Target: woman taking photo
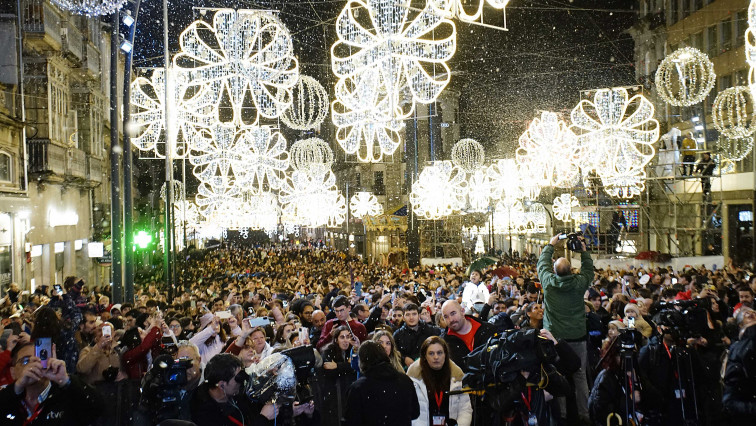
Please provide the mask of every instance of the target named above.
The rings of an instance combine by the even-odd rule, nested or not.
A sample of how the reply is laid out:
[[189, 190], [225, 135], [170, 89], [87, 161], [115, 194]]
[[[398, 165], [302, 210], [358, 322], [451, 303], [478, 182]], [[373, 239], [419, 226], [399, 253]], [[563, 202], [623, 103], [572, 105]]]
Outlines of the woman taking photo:
[[420, 415], [412, 424], [416, 426], [425, 425], [452, 425], [467, 426], [471, 424], [473, 411], [468, 394], [462, 394], [449, 396], [446, 392], [460, 390], [462, 386], [462, 378], [464, 374], [460, 368], [449, 359], [449, 349], [445, 341], [436, 335], [425, 340], [421, 347], [421, 357], [408, 368], [407, 374], [413, 380], [420, 407]]

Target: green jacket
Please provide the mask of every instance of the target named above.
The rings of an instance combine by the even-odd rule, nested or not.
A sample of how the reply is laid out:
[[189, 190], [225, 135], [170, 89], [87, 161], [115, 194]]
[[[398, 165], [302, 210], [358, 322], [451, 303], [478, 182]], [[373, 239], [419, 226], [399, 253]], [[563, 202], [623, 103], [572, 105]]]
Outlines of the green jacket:
[[554, 250], [554, 246], [546, 245], [541, 254], [537, 266], [538, 276], [542, 286], [544, 297], [543, 307], [544, 311], [544, 327], [552, 333], [555, 338], [570, 339], [578, 339], [586, 336], [586, 327], [584, 297], [585, 293], [589, 287], [594, 275], [593, 262], [589, 252], [581, 252], [581, 270], [579, 274], [571, 274], [567, 276], [557, 276], [553, 271], [553, 265], [552, 258]]

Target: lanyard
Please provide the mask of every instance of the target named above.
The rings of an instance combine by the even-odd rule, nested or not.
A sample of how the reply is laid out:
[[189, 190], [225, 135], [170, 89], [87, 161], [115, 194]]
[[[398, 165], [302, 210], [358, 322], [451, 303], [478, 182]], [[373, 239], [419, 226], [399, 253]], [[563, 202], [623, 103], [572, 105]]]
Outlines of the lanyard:
[[[42, 410], [42, 405], [41, 403], [37, 405], [36, 409], [32, 415], [24, 421], [23, 426], [25, 426], [29, 425], [41, 414]], [[27, 405], [24, 401], [24, 406], [26, 409]]]
[[230, 415], [228, 415], [227, 418], [234, 424], [240, 426], [244, 426], [242, 422], [239, 421]]
[[443, 398], [444, 394], [443, 391], [438, 391], [440, 392], [434, 392], [434, 396], [436, 404], [440, 413], [441, 410], [441, 407], [443, 402]]
[[[672, 359], [672, 355], [670, 350], [666, 342], [663, 342], [664, 347], [670, 359], [670, 362]], [[678, 378], [678, 374], [677, 371], [674, 371], [674, 375], [676, 379]]]
[[532, 387], [528, 386], [528, 398], [525, 398], [524, 392], [523, 394], [521, 391], [521, 395], [523, 402], [528, 410], [528, 412], [531, 412], [532, 391]]

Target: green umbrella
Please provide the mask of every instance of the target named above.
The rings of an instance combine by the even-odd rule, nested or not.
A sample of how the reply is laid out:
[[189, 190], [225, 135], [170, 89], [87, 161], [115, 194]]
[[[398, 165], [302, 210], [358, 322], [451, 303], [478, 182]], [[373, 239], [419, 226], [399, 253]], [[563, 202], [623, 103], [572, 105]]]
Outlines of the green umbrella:
[[466, 272], [468, 277], [473, 270], [481, 270], [488, 266], [493, 265], [497, 263], [499, 259], [494, 257], [486, 256], [482, 256], [471, 263], [468, 267]]

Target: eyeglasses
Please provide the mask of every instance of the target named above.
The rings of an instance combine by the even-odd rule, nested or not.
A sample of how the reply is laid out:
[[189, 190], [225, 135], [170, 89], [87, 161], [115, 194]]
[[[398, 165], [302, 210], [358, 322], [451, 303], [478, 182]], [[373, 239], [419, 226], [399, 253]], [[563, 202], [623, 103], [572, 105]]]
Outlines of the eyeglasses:
[[174, 325], [170, 325], [169, 328], [174, 329], [182, 328], [180, 324], [176, 324]]

